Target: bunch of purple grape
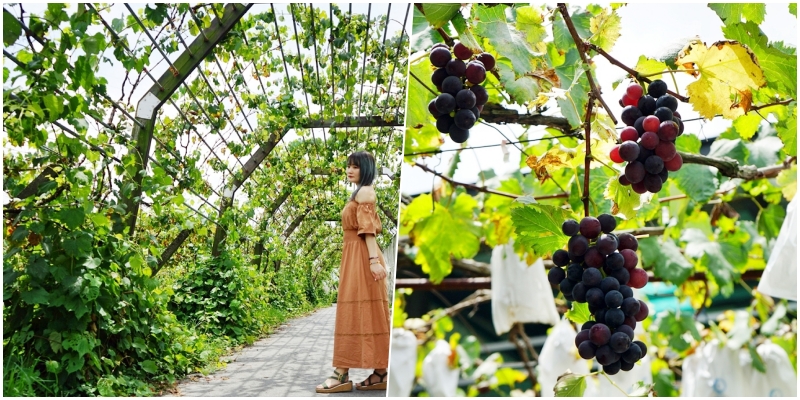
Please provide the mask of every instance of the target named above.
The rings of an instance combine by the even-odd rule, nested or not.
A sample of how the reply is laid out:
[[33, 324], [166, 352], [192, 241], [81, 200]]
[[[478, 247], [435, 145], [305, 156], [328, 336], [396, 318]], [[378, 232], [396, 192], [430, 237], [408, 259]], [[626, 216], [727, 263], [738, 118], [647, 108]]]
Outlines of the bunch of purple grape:
[[562, 225], [562, 232], [569, 237], [568, 250], [560, 249], [554, 252], [552, 260], [555, 265], [547, 274], [550, 284], [557, 285], [567, 300], [588, 304], [588, 309], [595, 319], [584, 324], [575, 341], [580, 357], [588, 360], [595, 357], [607, 374], [614, 375], [621, 370], [628, 371], [633, 368], [633, 364], [644, 356], [646, 349], [643, 342], [633, 341], [636, 323], [645, 319], [650, 311], [644, 302], [633, 298], [633, 288], [639, 289], [647, 285], [648, 275], [644, 270], [636, 267], [638, 263], [638, 240], [630, 233], [613, 234], [617, 220], [609, 214], [602, 214], [597, 217], [585, 217], [579, 222], [568, 218]]
[[449, 134], [452, 140], [457, 143], [464, 143], [469, 137], [469, 131], [480, 117], [484, 105], [488, 100], [488, 94], [484, 87], [480, 85], [486, 79], [486, 71], [494, 68], [496, 59], [490, 54], [485, 52], [473, 57], [473, 52], [461, 43], [456, 43], [452, 50], [445, 44], [440, 43], [433, 46], [429, 57], [433, 66], [437, 67], [431, 77], [431, 81], [441, 94], [428, 104], [428, 110], [437, 120], [436, 125], [439, 132]]
[[630, 185], [635, 192], [641, 194], [648, 192], [656, 193], [661, 190], [668, 177], [669, 172], [679, 171], [683, 163], [682, 157], [678, 154], [675, 145], [676, 138], [684, 132], [684, 126], [677, 111], [678, 100], [667, 93], [667, 84], [661, 80], [655, 80], [648, 85], [648, 94], [643, 96], [643, 87], [637, 84], [630, 85], [620, 102], [624, 107], [621, 116], [622, 121], [628, 126], [620, 132], [621, 143], [613, 148], [610, 153], [611, 160], [617, 163], [628, 162], [625, 168], [625, 173], [620, 176], [619, 181], [622, 185]]

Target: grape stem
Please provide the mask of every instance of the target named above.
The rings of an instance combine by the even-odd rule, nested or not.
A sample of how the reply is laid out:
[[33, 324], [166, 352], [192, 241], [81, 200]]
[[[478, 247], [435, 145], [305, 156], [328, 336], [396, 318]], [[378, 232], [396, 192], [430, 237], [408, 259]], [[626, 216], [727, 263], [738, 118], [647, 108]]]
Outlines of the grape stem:
[[[648, 83], [653, 82], [648, 78], [643, 76], [638, 72], [634, 70], [622, 63], [606, 52], [601, 48], [593, 44], [589, 43], [583, 44], [590, 49], [596, 52], [608, 60], [612, 64], [617, 66], [626, 71], [636, 79]], [[679, 94], [668, 89], [667, 92], [681, 101], [685, 103], [689, 103], [689, 98], [682, 96]]]
[[589, 60], [585, 52], [589, 44], [583, 42], [577, 32], [573, 22], [570, 16], [565, 3], [558, 3], [558, 8], [564, 19], [570, 33], [575, 43], [583, 63], [583, 67], [595, 99], [597, 99], [606, 111], [614, 123], [615, 126], [618, 123], [612, 111], [603, 99], [599, 88], [595, 82], [591, 70]]
[[626, 397], [630, 397], [628, 393], [620, 387], [603, 371], [600, 374], [605, 376], [611, 384], [625, 394]]
[[440, 95], [428, 87], [425, 83], [416, 76], [413, 72], [409, 71], [409, 74], [416, 80], [421, 84], [428, 90], [436, 96]]

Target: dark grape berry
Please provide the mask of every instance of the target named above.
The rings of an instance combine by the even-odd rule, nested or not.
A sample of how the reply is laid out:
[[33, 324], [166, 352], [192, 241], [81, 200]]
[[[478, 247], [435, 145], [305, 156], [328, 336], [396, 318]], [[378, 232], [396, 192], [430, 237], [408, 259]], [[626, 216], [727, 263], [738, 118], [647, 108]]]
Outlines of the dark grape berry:
[[485, 52], [478, 55], [476, 59], [484, 64], [486, 70], [490, 70], [494, 69], [495, 65], [495, 58], [490, 54]]
[[622, 300], [621, 309], [626, 316], [631, 317], [635, 316], [639, 311], [640, 306], [638, 300], [632, 297], [629, 297]]
[[452, 57], [450, 51], [446, 48], [442, 47], [438, 47], [433, 49], [430, 54], [429, 58], [431, 62], [431, 64], [435, 66], [440, 68], [444, 68], [451, 59]]
[[599, 323], [605, 323], [605, 314], [607, 310], [604, 305], [603, 307], [597, 308], [596, 306], [594, 307], [598, 310], [593, 314], [595, 316], [595, 320]]
[[643, 116], [638, 118], [635, 122], [633, 126], [637, 131], [640, 136], [645, 132], [643, 125], [643, 121], [647, 117]]
[[672, 121], [673, 116], [672, 112], [669, 108], [663, 107], [662, 107], [655, 109], [654, 116], [658, 117], [659, 121], [663, 122], [666, 121]]
[[602, 280], [602, 275], [598, 268], [589, 268], [583, 271], [582, 280], [587, 287], [595, 287], [599, 286]]
[[666, 168], [665, 168], [658, 174], [661, 179], [662, 183], [662, 184], [667, 182], [668, 177], [668, 172]]
[[589, 331], [587, 330], [583, 330], [579, 332], [578, 333], [575, 338], [575, 343], [576, 347], [578, 346], [585, 341], [589, 341]]
[[619, 253], [610, 253], [606, 258], [605, 265], [611, 270], [622, 269], [624, 265], [624, 260], [623, 256]]
[[446, 66], [445, 69], [450, 76], [460, 77], [459, 78], [464, 76], [466, 71], [466, 64], [462, 61], [458, 59], [453, 59], [449, 61]]
[[596, 241], [596, 246], [601, 255], [607, 256], [614, 252], [617, 248], [618, 245], [616, 237], [610, 235], [604, 234]]
[[623, 249], [618, 253], [623, 257], [624, 261], [624, 267], [630, 271], [635, 268], [638, 263], [638, 257], [635, 251], [628, 249]]
[[455, 76], [449, 76], [445, 78], [442, 84], [442, 92], [447, 93], [455, 97], [459, 91], [463, 88], [463, 84], [459, 78]]
[[680, 136], [684, 131], [684, 125], [682, 121], [679, 117], [675, 116], [676, 113], [673, 113], [673, 120], [678, 126], [678, 136]]
[[476, 96], [471, 90], [467, 89], [462, 89], [455, 95], [457, 107], [460, 109], [470, 109], [476, 106]]
[[586, 266], [596, 268], [601, 268], [605, 263], [605, 259], [606, 257], [599, 252], [596, 246], [591, 246], [587, 251], [584, 256], [584, 262]]
[[486, 75], [486, 71], [484, 65], [474, 62], [470, 62], [467, 66], [465, 75], [468, 81], [476, 85], [482, 84], [485, 79]]
[[612, 334], [609, 341], [609, 345], [614, 352], [619, 353], [623, 353], [629, 349], [631, 345], [631, 339], [626, 333], [622, 332], [617, 332]]
[[644, 186], [647, 191], [652, 193], [656, 193], [660, 192], [661, 188], [663, 187], [663, 183], [660, 176], [648, 173], [642, 182]]
[[620, 360], [621, 370], [626, 372], [632, 370], [635, 364], [633, 363], [629, 363], [623, 360]]
[[562, 249], [554, 251], [552, 258], [553, 263], [559, 267], [563, 267], [569, 264], [569, 257], [568, 252]]
[[612, 364], [618, 360], [619, 355], [614, 352], [608, 345], [602, 345], [597, 348], [595, 356], [598, 363], [604, 366]]
[[582, 276], [584, 271], [583, 267], [577, 263], [573, 263], [568, 266], [566, 271], [567, 273], [567, 278], [577, 282], [582, 280]]
[[461, 43], [456, 43], [454, 47], [453, 48], [453, 52], [456, 57], [461, 60], [467, 60], [472, 57], [473, 53], [472, 51], [463, 44]]
[[592, 343], [593, 342], [587, 341], [583, 341], [578, 347], [578, 352], [581, 358], [586, 359], [584, 360], [589, 360], [595, 357], [597, 346]]
[[563, 279], [559, 285], [560, 290], [565, 296], [569, 295], [571, 297], [574, 286], [577, 283], [569, 279]]
[[467, 130], [473, 127], [476, 121], [475, 116], [469, 109], [461, 109], [456, 112], [454, 119], [456, 126], [462, 129]]
[[612, 308], [607, 310], [605, 317], [605, 322], [608, 327], [613, 329], [623, 324], [625, 316], [621, 310], [617, 308]]
[[678, 135], [678, 131], [679, 127], [674, 121], [670, 120], [668, 121], [661, 122], [658, 132], [658, 137], [663, 141], [672, 141], [676, 139]]
[[611, 336], [611, 332], [608, 326], [604, 324], [599, 323], [592, 326], [589, 331], [589, 340], [597, 346], [602, 346], [607, 344]]
[[443, 83], [444, 79], [448, 77], [448, 74], [446, 70], [442, 68], [438, 69], [437, 69], [432, 73], [431, 78], [431, 82], [437, 87], [441, 87], [442, 83]]
[[628, 164], [625, 168], [625, 176], [632, 184], [640, 182], [644, 179], [646, 172], [642, 163], [638, 161], [633, 161]]
[[641, 137], [639, 144], [646, 149], [654, 150], [660, 141], [660, 139], [656, 133], [650, 132], [645, 132]]
[[469, 137], [469, 130], [460, 128], [454, 123], [450, 128], [449, 134], [451, 139], [456, 143], [464, 143]]
[[639, 300], [638, 300], [640, 304], [640, 309], [638, 313], [634, 316], [634, 319], [638, 322], [640, 322], [647, 318], [649, 314], [649, 309], [647, 305], [643, 301]]
[[[607, 307], [612, 308], [616, 308], [621, 306], [623, 301], [622, 294], [616, 290], [612, 290], [605, 294], [605, 302]], [[624, 321], [620, 321], [619, 324], [620, 324]], [[608, 318], [608, 313], [607, 316]], [[624, 315], [623, 318], [624, 320]]]
[[641, 162], [639, 163], [644, 163], [648, 157], [649, 157], [655, 154], [654, 150], [650, 150], [644, 147], [639, 142], [639, 157], [635, 160]]
[[647, 348], [645, 344], [643, 342], [639, 341], [634, 341], [633, 344], [635, 344], [640, 348], [641, 352], [641, 357], [644, 357], [647, 353]]
[[614, 375], [618, 373], [621, 369], [621, 360], [603, 366], [603, 372], [607, 374], [608, 375]]
[[641, 359], [643, 355], [640, 347], [634, 341], [623, 353], [621, 358], [625, 361], [630, 363], [634, 363]]
[[618, 179], [619, 183], [624, 186], [628, 186], [632, 184], [630, 182], [625, 176], [623, 172]]
[[639, 181], [641, 182], [632, 183], [631, 185], [631, 189], [635, 192], [639, 194], [643, 194], [647, 192], [647, 190], [645, 186], [643, 181]]
[[585, 236], [578, 235], [574, 235], [568, 242], [568, 250], [570, 257], [573, 261], [577, 261], [574, 257], [579, 257], [584, 255], [588, 249], [589, 245], [588, 241]]
[[623, 324], [616, 329], [616, 332], [622, 332], [626, 334], [632, 340], [635, 338], [634, 329], [627, 325]]
[[593, 321], [587, 321], [581, 326], [581, 330], [587, 330], [589, 329], [597, 323]]
[[455, 110], [456, 104], [455, 98], [451, 94], [447, 93], [441, 93], [435, 100], [435, 106], [438, 111], [442, 114], [448, 114], [452, 111]]
[[619, 147], [619, 152], [620, 158], [625, 161], [632, 161], [636, 160], [639, 155], [639, 146], [636, 142], [632, 141], [627, 141], [622, 143]]
[[474, 85], [469, 88], [475, 95], [476, 99], [476, 106], [483, 106], [488, 100], [488, 93], [483, 86], [479, 85]]
[[562, 224], [562, 233], [563, 233], [568, 236], [572, 236], [576, 235], [579, 231], [579, 224], [577, 221], [570, 219], [566, 219]]
[[449, 133], [450, 127], [454, 125], [454, 119], [448, 114], [444, 114], [437, 118], [436, 126], [438, 131], [442, 133]]
[[619, 243], [618, 249], [620, 250], [629, 249], [635, 251], [638, 249], [638, 241], [635, 236], [629, 233], [623, 233], [618, 235]]
[[650, 95], [647, 95], [640, 98], [638, 105], [638, 109], [640, 110], [641, 114], [645, 116], [653, 114], [656, 109], [656, 99]]
[[627, 285], [630, 279], [630, 275], [629, 271], [624, 268], [620, 268], [618, 269], [612, 270], [610, 276], [614, 277], [615, 278], [619, 281], [620, 285]]
[[586, 302], [586, 298], [587, 288], [583, 283], [584, 282], [578, 282], [573, 288], [572, 295], [575, 301], [579, 302], [580, 303], [584, 303]]
[[580, 231], [581, 235], [588, 239], [593, 239], [600, 235], [601, 231], [601, 226], [600, 222], [597, 218], [591, 217], [584, 217], [580, 223]]
[[449, 49], [449, 46], [447, 44], [443, 43], [437, 43], [432, 46], [431, 51], [434, 49], [441, 47], [447, 49]]
[[476, 121], [480, 118], [480, 109], [479, 111], [478, 107], [473, 107], [469, 109], [475, 115]]
[[548, 272], [548, 281], [553, 285], [559, 285], [566, 277], [566, 272], [561, 268], [556, 267], [552, 268]]
[[436, 109], [435, 104], [435, 99], [434, 99], [429, 102], [428, 106], [428, 110], [434, 117], [435, 118], [439, 118], [442, 114]]
[[624, 321], [624, 325], [630, 327], [631, 329], [635, 329], [636, 325], [636, 320], [632, 317], [626, 316]]
[[667, 84], [663, 80], [657, 79], [651, 82], [648, 87], [648, 94], [656, 99], [663, 96], [667, 93]]
[[622, 122], [629, 126], [633, 126], [635, 122], [638, 118], [642, 116], [642, 114], [638, 107], [630, 106], [626, 106], [623, 110], [621, 116]]
[[602, 214], [597, 217], [601, 224], [601, 229], [603, 233], [611, 233], [616, 227], [617, 223], [615, 217], [609, 214]]
[[620, 285], [616, 278], [610, 277], [606, 277], [601, 281], [600, 288], [604, 293], [607, 293], [611, 291], [617, 291], [620, 289]]
[[[586, 292], [585, 298], [587, 303], [596, 307], [605, 307], [604, 295], [601, 289], [594, 287], [590, 287]], [[584, 287], [588, 287], [583, 281]]]
[[632, 298], [633, 296], [633, 289], [626, 285], [620, 285], [619, 290], [622, 295], [623, 295], [623, 299]]
[[668, 107], [671, 111], [675, 112], [678, 107], [678, 100], [674, 97], [668, 94], [665, 94], [657, 98], [656, 105], [658, 107]]
[[660, 157], [656, 156], [650, 156], [645, 160], [644, 165], [646, 171], [651, 174], [658, 174], [664, 167], [664, 162]]

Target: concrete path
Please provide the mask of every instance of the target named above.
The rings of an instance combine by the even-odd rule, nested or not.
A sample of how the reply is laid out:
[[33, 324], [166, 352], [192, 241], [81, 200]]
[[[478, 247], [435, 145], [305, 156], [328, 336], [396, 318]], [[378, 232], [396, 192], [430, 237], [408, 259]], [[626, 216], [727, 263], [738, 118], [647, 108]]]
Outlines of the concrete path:
[[[332, 374], [333, 341], [336, 306], [327, 308], [318, 310], [308, 316], [291, 320], [277, 328], [273, 334], [255, 343], [230, 357], [231, 361], [225, 369], [216, 371], [213, 375], [205, 376], [195, 375], [181, 382], [177, 387], [177, 392], [169, 396], [226, 397], [275, 397], [298, 396], [319, 396], [348, 397], [353, 396], [386, 397], [386, 390], [358, 391], [330, 394], [315, 393], [315, 387]], [[350, 369], [350, 378], [354, 383], [364, 381], [372, 370]]]

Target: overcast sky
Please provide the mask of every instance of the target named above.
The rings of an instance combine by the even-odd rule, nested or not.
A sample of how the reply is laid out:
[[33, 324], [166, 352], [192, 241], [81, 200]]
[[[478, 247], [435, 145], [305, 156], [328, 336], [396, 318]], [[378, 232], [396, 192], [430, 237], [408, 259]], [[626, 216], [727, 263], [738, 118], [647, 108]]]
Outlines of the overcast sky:
[[[705, 4], [680, 3], [666, 4], [629, 4], [617, 10], [621, 18], [621, 35], [609, 53], [627, 66], [634, 67], [640, 55], [656, 57], [666, 48], [670, 48], [676, 43], [686, 43], [691, 38], [698, 36], [707, 44], [724, 39], [721, 19]], [[509, 162], [503, 162], [503, 150], [499, 147], [470, 150], [461, 152], [461, 162], [454, 177], [456, 181], [471, 183], [478, 182], [478, 172], [491, 168], [501, 175], [517, 170], [520, 152], [512, 146], [507, 146], [510, 153]], [[765, 21], [760, 26], [771, 41], [782, 41], [797, 47], [797, 19], [788, 12], [788, 4], [778, 4], [767, 4]], [[595, 77], [601, 87], [604, 98], [618, 119], [621, 111], [618, 102], [627, 86], [623, 84], [613, 91], [611, 83], [624, 77], [625, 72], [609, 63], [600, 55], [593, 58], [597, 66]], [[430, 191], [433, 175], [404, 163], [401, 190], [404, 194], [416, 194]], [[730, 127], [731, 121], [719, 118], [711, 121], [686, 122], [686, 132], [697, 134], [702, 138], [715, 137]], [[469, 146], [499, 144], [503, 139], [500, 133], [489, 127], [478, 125], [470, 131]], [[450, 152], [420, 161], [441, 172], [446, 171], [455, 152]], [[496, 126], [513, 141], [524, 129], [518, 125]], [[699, 117], [689, 104], [680, 103], [678, 110], [684, 119]], [[685, 86], [694, 80], [687, 74], [677, 74], [680, 94], [685, 94]], [[453, 149], [461, 147], [444, 135], [446, 142], [440, 149]], [[532, 127], [530, 132], [543, 131], [543, 127]], [[667, 79], [668, 86], [674, 90], [671, 79]]]

